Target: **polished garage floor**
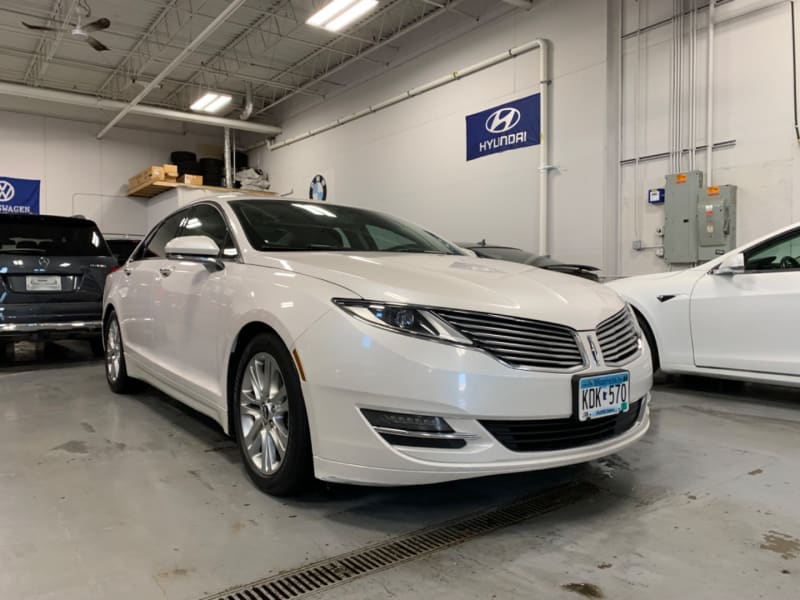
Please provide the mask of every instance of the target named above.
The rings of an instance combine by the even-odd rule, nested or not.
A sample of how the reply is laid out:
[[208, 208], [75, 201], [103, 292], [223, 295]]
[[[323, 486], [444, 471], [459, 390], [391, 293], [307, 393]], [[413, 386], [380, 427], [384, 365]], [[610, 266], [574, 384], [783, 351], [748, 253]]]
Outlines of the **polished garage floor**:
[[212, 422], [151, 390], [132, 397], [115, 396], [107, 389], [101, 364], [88, 359], [81, 343], [39, 349], [18, 344], [16, 358], [0, 365], [0, 598], [49, 599], [194, 599], [459, 516], [494, 507], [567, 480], [586, 480], [601, 488], [597, 494], [562, 509], [333, 589], [323, 597], [348, 599], [495, 598], [793, 598], [800, 597], [800, 391], [682, 379], [658, 386], [654, 399], [653, 428], [643, 442], [617, 456], [582, 467], [409, 489], [375, 489], [325, 485], [301, 500], [275, 500], [256, 491], [246, 479], [232, 444]]

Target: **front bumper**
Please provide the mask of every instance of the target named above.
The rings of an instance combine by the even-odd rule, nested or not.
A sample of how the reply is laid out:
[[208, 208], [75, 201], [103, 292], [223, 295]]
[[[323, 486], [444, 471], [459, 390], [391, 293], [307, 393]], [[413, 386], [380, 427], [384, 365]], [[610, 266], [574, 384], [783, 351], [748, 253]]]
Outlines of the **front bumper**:
[[[620, 434], [589, 445], [544, 452], [515, 452], [505, 447], [480, 424], [480, 420], [541, 420], [570, 418], [573, 412], [573, 374], [512, 369], [484, 352], [410, 337], [373, 327], [338, 311], [331, 311], [296, 341], [296, 348], [307, 376], [303, 386], [311, 429], [316, 476], [324, 480], [375, 485], [405, 485], [429, 483], [494, 474], [545, 469], [593, 460], [619, 451], [641, 438], [649, 427], [649, 393], [652, 386], [651, 359], [646, 345], [637, 356], [619, 369], [629, 371], [631, 398], [644, 403], [634, 424]], [[366, 420], [362, 408], [442, 417], [467, 443], [458, 449], [412, 447], [388, 443]], [[602, 365], [580, 371], [578, 376], [610, 371]]]
[[102, 322], [98, 320], [93, 321], [47, 322], [19, 323], [0, 323], [0, 340], [7, 341], [40, 340], [84, 338], [94, 337], [101, 334]]

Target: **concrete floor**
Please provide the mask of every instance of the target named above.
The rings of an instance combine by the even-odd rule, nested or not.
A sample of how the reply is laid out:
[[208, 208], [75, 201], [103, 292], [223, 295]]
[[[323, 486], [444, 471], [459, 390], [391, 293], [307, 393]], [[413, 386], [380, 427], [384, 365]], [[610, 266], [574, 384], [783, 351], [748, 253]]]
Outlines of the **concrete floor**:
[[107, 389], [101, 364], [89, 359], [82, 344], [55, 346], [44, 355], [19, 345], [16, 361], [0, 363], [0, 598], [49, 599], [193, 599], [432, 524], [490, 507], [569, 479], [586, 479], [601, 487], [600, 494], [569, 507], [332, 590], [324, 597], [337, 599], [430, 598], [628, 598], [800, 598], [800, 391], [748, 386], [737, 388], [705, 380], [681, 380], [660, 385], [654, 395], [653, 429], [642, 442], [619, 455], [581, 467], [409, 489], [375, 489], [324, 485], [301, 500], [275, 500], [256, 491], [246, 479], [233, 445], [212, 422], [153, 391], [130, 397], [115, 396]]

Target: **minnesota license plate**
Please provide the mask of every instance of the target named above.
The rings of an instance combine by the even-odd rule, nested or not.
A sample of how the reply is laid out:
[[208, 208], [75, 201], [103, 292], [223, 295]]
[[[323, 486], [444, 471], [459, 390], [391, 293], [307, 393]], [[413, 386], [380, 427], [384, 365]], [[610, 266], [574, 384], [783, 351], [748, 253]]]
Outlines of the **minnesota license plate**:
[[61, 276], [40, 276], [26, 276], [26, 290], [30, 292], [54, 292], [61, 291]]
[[630, 384], [628, 371], [615, 373], [580, 378], [577, 387], [577, 409], [579, 420], [584, 421], [611, 416], [629, 411]]

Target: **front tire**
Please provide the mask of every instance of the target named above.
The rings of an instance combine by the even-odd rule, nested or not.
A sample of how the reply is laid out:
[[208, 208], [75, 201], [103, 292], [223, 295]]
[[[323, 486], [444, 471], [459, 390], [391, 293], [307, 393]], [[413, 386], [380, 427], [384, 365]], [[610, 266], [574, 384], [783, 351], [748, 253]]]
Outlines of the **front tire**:
[[276, 335], [265, 333], [257, 336], [249, 343], [240, 356], [234, 388], [233, 409], [235, 434], [246, 470], [250, 478], [262, 491], [275, 496], [291, 496], [303, 491], [313, 479], [312, 454], [307, 414], [299, 377], [289, 352]]
[[660, 368], [660, 358], [654, 335], [652, 329], [647, 321], [639, 311], [634, 309], [635, 316], [651, 352], [652, 366], [653, 375], [657, 374]]
[[112, 391], [118, 394], [127, 394], [136, 390], [137, 381], [128, 376], [124, 353], [124, 349], [121, 331], [115, 312], [111, 312], [106, 321], [104, 329], [105, 343], [105, 367], [107, 382]]

